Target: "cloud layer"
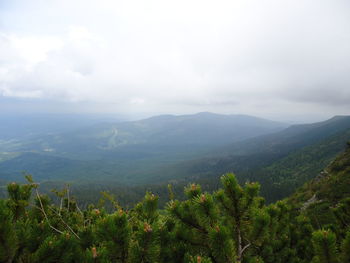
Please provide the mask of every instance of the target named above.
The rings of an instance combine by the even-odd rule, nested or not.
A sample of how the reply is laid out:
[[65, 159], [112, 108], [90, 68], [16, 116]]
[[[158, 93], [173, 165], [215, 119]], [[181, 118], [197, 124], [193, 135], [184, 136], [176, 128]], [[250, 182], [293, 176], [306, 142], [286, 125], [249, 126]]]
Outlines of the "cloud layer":
[[193, 1], [136, 0], [120, 1], [103, 0], [95, 1], [40, 0], [28, 1], [14, 1], [2, 3], [0, 15], [0, 96], [7, 97], [49, 100], [76, 103], [86, 102], [96, 106], [92, 111], [112, 111], [160, 113], [182, 113], [206, 110], [229, 113], [245, 113], [267, 116], [311, 114], [322, 116], [337, 114], [350, 114], [350, 15], [350, 3], [345, 0], [328, 1], [292, 0], [281, 1], [277, 0]]

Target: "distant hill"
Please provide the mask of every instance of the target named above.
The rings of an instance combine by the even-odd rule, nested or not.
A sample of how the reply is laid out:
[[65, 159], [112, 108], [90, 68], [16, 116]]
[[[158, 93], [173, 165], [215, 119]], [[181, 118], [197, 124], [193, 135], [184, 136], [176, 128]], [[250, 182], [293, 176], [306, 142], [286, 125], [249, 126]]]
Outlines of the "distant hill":
[[181, 192], [182, 186], [190, 181], [200, 183], [206, 190], [215, 190], [218, 186], [218, 177], [227, 172], [234, 172], [240, 181], [259, 181], [262, 185], [262, 193], [268, 202], [286, 197], [307, 181], [315, 177], [344, 149], [346, 142], [350, 140], [350, 116], [336, 116], [326, 121], [311, 124], [295, 125], [282, 129], [286, 125], [249, 116], [235, 115], [221, 115], [209, 113], [198, 113], [200, 114], [179, 116], [164, 115], [138, 121], [117, 123], [101, 123], [74, 131], [42, 136], [26, 140], [8, 140], [0, 145], [3, 150], [0, 154], [0, 181], [21, 180], [23, 171], [32, 173], [37, 181], [66, 181], [78, 183], [83, 181], [91, 185], [95, 182], [110, 187], [121, 185], [138, 185], [140, 192], [144, 192], [142, 186], [146, 185], [150, 189], [162, 189], [169, 182]]
[[138, 121], [115, 123], [103, 123], [85, 127], [72, 131], [41, 136], [28, 139], [4, 141], [0, 142], [0, 173], [13, 174], [18, 173], [19, 169], [24, 169], [43, 179], [46, 177], [60, 179], [59, 173], [49, 168], [54, 168], [61, 173], [61, 178], [92, 178], [120, 180], [124, 182], [134, 182], [143, 177], [150, 176], [156, 168], [203, 155], [215, 148], [257, 136], [279, 131], [288, 125], [280, 123], [245, 115], [224, 115], [209, 113], [197, 113], [199, 114], [178, 116], [168, 115], [158, 116]]
[[350, 129], [340, 132], [327, 138], [307, 146], [303, 147], [297, 151], [293, 151], [285, 157], [278, 160], [272, 164], [265, 168], [261, 169], [261, 172], [254, 178], [263, 177], [274, 189], [274, 191], [279, 192], [280, 196], [275, 196], [274, 199], [279, 198], [283, 198], [287, 194], [291, 194], [296, 188], [300, 187], [303, 183], [316, 177], [329, 163], [333, 161], [335, 157], [345, 149], [346, 142], [350, 139]]
[[[26, 153], [6, 161], [0, 163], [1, 178], [5, 184], [4, 178], [15, 180], [22, 180], [21, 170], [26, 170], [33, 173], [36, 180], [43, 182], [42, 187], [49, 189], [62, 186], [63, 181], [72, 183], [72, 190], [84, 204], [97, 201], [100, 197], [100, 191], [107, 190], [116, 195], [118, 200], [124, 205], [129, 205], [138, 200], [149, 190], [159, 195], [161, 204], [165, 203], [168, 199], [167, 184], [171, 183], [177, 198], [182, 198], [183, 187], [190, 182], [198, 182], [206, 192], [215, 190], [220, 186], [218, 177], [224, 173], [231, 171], [235, 172], [239, 180], [243, 183], [247, 181], [258, 181], [262, 184], [261, 191], [269, 203], [287, 197], [299, 189], [290, 199], [293, 204], [300, 207], [317, 193], [318, 198], [323, 200], [325, 195], [328, 201], [324, 203], [321, 207], [316, 206], [318, 212], [330, 206], [329, 201], [332, 206], [340, 199], [347, 197], [349, 193], [348, 171], [349, 149], [347, 143], [350, 139], [349, 117], [342, 117], [315, 124], [294, 126], [292, 130], [297, 131], [294, 135], [289, 128], [277, 133], [278, 142], [275, 146], [272, 141], [265, 144], [266, 150], [255, 154], [227, 155], [189, 160], [185, 162], [172, 163], [158, 157], [153, 158], [160, 166], [152, 164], [149, 159], [127, 159], [83, 160], [74, 160], [67, 158], [45, 155], [37, 153]], [[271, 139], [272, 135], [248, 140], [245, 142]], [[292, 138], [293, 142], [299, 142], [297, 149], [289, 140], [278, 139], [278, 138]], [[278, 147], [282, 147], [284, 151], [278, 151]], [[304, 138], [314, 138], [309, 141]], [[336, 176], [328, 177], [331, 173]], [[312, 136], [313, 131], [317, 136]], [[347, 148], [346, 152], [342, 153]]]
[[268, 154], [266, 153], [275, 154], [283, 154], [320, 141], [329, 137], [350, 129], [350, 116], [336, 116], [325, 121], [309, 124], [293, 125], [279, 132], [258, 137], [235, 143], [220, 149], [220, 154], [242, 155], [257, 154], [261, 153]]
[[23, 141], [17, 149], [19, 151], [34, 151], [80, 159], [97, 159], [115, 153], [121, 152], [125, 153], [134, 152], [145, 152], [144, 148], [149, 148], [152, 152], [157, 150], [166, 152], [172, 148], [177, 152], [181, 145], [188, 152], [188, 146], [201, 149], [214, 146], [218, 146], [239, 141], [261, 135], [281, 130], [287, 125], [279, 123], [244, 115], [222, 115], [210, 113], [199, 113], [194, 115], [186, 115], [180, 116], [166, 115], [158, 116], [138, 121], [117, 123], [104, 123], [86, 127], [69, 132], [40, 137], [27, 141]]
[[179, 183], [187, 181], [199, 181], [201, 185], [216, 186], [217, 179], [220, 175], [230, 171], [235, 172], [238, 178], [243, 182], [247, 180], [254, 181], [259, 181], [262, 185], [262, 192], [268, 201], [274, 201], [285, 197], [291, 193], [305, 182], [317, 176], [320, 171], [341, 152], [345, 149], [346, 142], [350, 140], [350, 116], [338, 116], [326, 121], [312, 124], [295, 125], [279, 132], [250, 139], [235, 143], [221, 149], [213, 152], [211, 157], [190, 160], [173, 165], [154, 172], [154, 176], [153, 181], [167, 180], [174, 183]]
[[96, 115], [74, 114], [33, 114], [8, 114], [0, 113], [0, 142], [6, 140], [27, 139], [50, 134], [55, 134], [75, 130], [79, 128], [92, 125], [97, 122], [108, 121], [112, 121], [116, 122], [121, 119], [121, 117], [108, 115]]

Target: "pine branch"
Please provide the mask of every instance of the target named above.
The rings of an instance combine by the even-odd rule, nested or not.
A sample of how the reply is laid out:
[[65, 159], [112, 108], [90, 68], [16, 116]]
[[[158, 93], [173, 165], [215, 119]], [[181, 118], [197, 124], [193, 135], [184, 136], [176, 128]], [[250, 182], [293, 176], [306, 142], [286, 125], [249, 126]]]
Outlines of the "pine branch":
[[67, 208], [69, 212], [70, 202], [70, 197], [69, 192], [70, 188], [69, 190], [69, 184], [66, 185], [67, 189], [67, 197], [68, 201]]
[[36, 187], [35, 190], [35, 191], [41, 207], [40, 209], [44, 215], [45, 218], [50, 228], [61, 234], [65, 234], [63, 232], [52, 226], [50, 222], [43, 206], [41, 198], [39, 193]]
[[[44, 215], [45, 218], [50, 228], [51, 228], [57, 232], [61, 234], [63, 234], [65, 233], [56, 228], [52, 226], [50, 222], [43, 206], [41, 198], [37, 188], [36, 186], [35, 189], [36, 195], [39, 201], [41, 207], [40, 209]], [[79, 239], [81, 238], [74, 232], [74, 231], [63, 219], [60, 214], [61, 213], [57, 213], [54, 209], [50, 208], [53, 211], [58, 215], [61, 220], [72, 233]]]
[[74, 235], [79, 239], [81, 238], [74, 232], [74, 231], [63, 219], [61, 215], [62, 214], [57, 213], [57, 211], [56, 211], [50, 207], [49, 207], [51, 210], [52, 211], [57, 215], [58, 215], [60, 219], [63, 223], [72, 233]]

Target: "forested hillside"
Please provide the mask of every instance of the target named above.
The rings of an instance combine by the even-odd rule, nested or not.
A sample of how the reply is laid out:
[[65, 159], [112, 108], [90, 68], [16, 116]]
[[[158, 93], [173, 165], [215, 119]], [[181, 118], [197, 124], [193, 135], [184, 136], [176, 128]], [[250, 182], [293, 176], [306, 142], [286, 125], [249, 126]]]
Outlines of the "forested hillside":
[[[350, 214], [349, 208], [350, 202], [350, 142], [349, 142], [346, 151], [341, 154], [314, 179], [306, 183], [300, 188], [290, 197], [288, 198], [288, 202], [305, 211], [312, 220], [314, 225], [321, 224], [323, 225], [332, 224], [336, 218], [340, 217], [339, 219], [343, 227], [349, 226]], [[335, 210], [330, 208], [336, 208]]]
[[225, 115], [209, 113], [200, 113], [191, 115], [162, 115], [137, 121], [111, 122], [98, 123], [75, 128], [77, 124], [73, 125], [71, 130], [62, 132], [58, 129], [54, 134], [50, 128], [42, 128], [43, 133], [23, 138], [21, 136], [8, 139], [6, 129], [3, 136], [0, 130], [0, 178], [18, 181], [22, 179], [22, 171], [34, 174], [36, 179], [41, 182], [49, 180], [64, 181], [97, 181], [112, 181], [125, 184], [150, 183], [155, 172], [161, 168], [182, 161], [205, 156], [214, 149], [235, 142], [261, 135], [279, 131], [288, 126], [285, 124], [245, 115]]
[[[51, 194], [49, 189], [62, 187], [68, 182], [71, 186], [71, 190], [78, 198], [80, 205], [85, 207], [90, 203], [97, 203], [101, 191], [108, 191], [116, 195], [122, 205], [131, 207], [143, 196], [146, 191], [152, 191], [158, 195], [160, 204], [165, 204], [167, 200], [167, 185], [171, 184], [178, 199], [184, 199], [182, 188], [190, 182], [198, 183], [207, 191], [214, 191], [220, 187], [219, 177], [226, 172], [234, 172], [239, 182], [256, 181], [262, 185], [261, 193], [267, 202], [274, 202], [288, 196], [307, 181], [317, 176], [340, 152], [344, 151], [346, 142], [350, 140], [350, 116], [339, 116], [319, 123], [292, 126], [279, 132], [249, 139], [212, 150], [205, 153], [205, 158], [191, 159], [194, 150], [187, 144], [188, 150], [183, 156], [179, 153], [185, 150], [185, 143], [177, 150], [175, 142], [172, 147], [172, 151], [158, 144], [138, 146], [129, 151], [124, 150], [110, 157], [97, 160], [75, 160], [50, 154], [31, 152], [23, 153], [0, 163], [0, 193], [4, 196], [5, 184], [12, 181], [23, 181], [23, 171], [30, 172], [41, 185], [42, 191]], [[204, 115], [216, 119], [216, 115], [204, 114]], [[176, 117], [162, 117], [174, 121]], [[245, 123], [257, 120], [247, 118]], [[186, 161], [177, 161], [188, 158]]]
[[[58, 204], [54, 204], [46, 195], [40, 194], [40, 186], [27, 176], [28, 184], [11, 183], [7, 186], [8, 198], [0, 200], [0, 262], [144, 262], [184, 262], [231, 263], [246, 262], [283, 263], [287, 262], [324, 263], [350, 262], [350, 187], [350, 144], [347, 149], [325, 168], [321, 175], [305, 185], [289, 198], [267, 205], [259, 193], [261, 186], [257, 183], [247, 183], [241, 186], [233, 174], [227, 174], [221, 177], [221, 189], [212, 193], [203, 191], [199, 184], [189, 184], [185, 189], [186, 200], [181, 201], [176, 199], [170, 185], [168, 201], [164, 207], [158, 208], [158, 197], [148, 191], [143, 200], [130, 209], [125, 209], [110, 195], [106, 193], [98, 205], [91, 205], [81, 210], [67, 188], [55, 191]], [[108, 212], [105, 207], [107, 201], [113, 210]]]
[[218, 186], [218, 176], [228, 171], [234, 172], [241, 183], [248, 181], [258, 181], [262, 186], [262, 195], [270, 202], [284, 198], [292, 193], [307, 181], [315, 177], [340, 153], [344, 151], [346, 142], [350, 140], [350, 116], [338, 116], [326, 121], [312, 124], [300, 125], [295, 125], [277, 133], [254, 138], [233, 144], [221, 149], [210, 157], [182, 162], [154, 172], [153, 180], [159, 182], [167, 180], [173, 184], [184, 184], [188, 181], [198, 182], [209, 190], [215, 190]]

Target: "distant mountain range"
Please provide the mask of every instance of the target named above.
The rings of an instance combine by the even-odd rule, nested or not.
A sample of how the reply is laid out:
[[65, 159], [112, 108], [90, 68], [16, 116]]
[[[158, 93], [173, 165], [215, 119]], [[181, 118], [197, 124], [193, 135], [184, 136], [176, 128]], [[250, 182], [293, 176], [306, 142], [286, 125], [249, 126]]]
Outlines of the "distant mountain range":
[[107, 115], [97, 115], [75, 114], [36, 114], [32, 113], [24, 114], [6, 114], [0, 112], [0, 142], [5, 140], [26, 139], [32, 138], [49, 134], [55, 134], [69, 131], [83, 127], [92, 125], [97, 122], [108, 121], [112, 121], [116, 122], [122, 120], [122, 117]]
[[243, 115], [222, 115], [210, 113], [198, 113], [200, 114], [178, 116], [168, 115], [158, 116], [138, 121], [113, 123], [106, 122], [54, 134], [44, 134], [29, 138], [5, 140], [0, 141], [0, 181], [21, 180], [23, 171], [31, 172], [36, 180], [45, 181], [96, 182], [110, 186], [114, 184], [125, 185], [147, 185], [151, 188], [171, 183], [180, 188], [189, 181], [198, 182], [206, 189], [211, 190], [217, 188], [219, 175], [228, 172], [235, 172], [240, 181], [259, 181], [262, 185], [262, 192], [269, 202], [285, 197], [308, 180], [314, 178], [339, 152], [343, 151], [346, 144], [350, 139], [350, 116], [337, 116], [322, 122], [289, 126], [285, 124]]
[[102, 178], [106, 176], [110, 179], [119, 179], [128, 177], [127, 181], [134, 181], [132, 177], [142, 171], [194, 157], [201, 156], [215, 148], [246, 139], [265, 134], [282, 130], [286, 124], [271, 121], [244, 115], [222, 115], [210, 113], [200, 113], [193, 115], [186, 115], [180, 116], [166, 115], [158, 116], [138, 121], [113, 123], [101, 123], [69, 131], [58, 133], [38, 135], [34, 137], [6, 140], [0, 141], [0, 174], [6, 174], [0, 177], [11, 178], [22, 170], [26, 170], [42, 180], [50, 178], [63, 179], [71, 178], [72, 179], [81, 178], [82, 173], [86, 178]]
[[326, 121], [310, 124], [294, 125], [275, 133], [256, 137], [231, 144], [213, 151], [211, 156], [204, 158], [194, 159], [179, 163], [175, 165], [164, 168], [154, 173], [155, 177], [150, 179], [154, 181], [167, 180], [174, 183], [179, 183], [187, 181], [199, 181], [203, 185], [207, 185], [215, 187], [218, 176], [227, 172], [235, 172], [241, 181], [259, 181], [263, 186], [262, 190], [265, 197], [269, 200], [276, 200], [282, 198], [291, 193], [305, 182], [313, 178], [346, 147], [346, 143], [350, 140], [350, 116], [336, 116]]
[[76, 159], [97, 159], [106, 157], [115, 154], [119, 156], [121, 151], [126, 154], [130, 151], [136, 153], [144, 154], [146, 148], [146, 152], [151, 152], [155, 148], [160, 151], [165, 147], [165, 152], [173, 149], [177, 152], [182, 146], [187, 152], [189, 147], [200, 148], [205, 148], [222, 145], [281, 130], [288, 125], [249, 116], [239, 115], [223, 115], [208, 113], [200, 113], [193, 115], [186, 115], [180, 116], [166, 115], [158, 116], [138, 121], [114, 123], [101, 123], [62, 133], [56, 133], [45, 136], [38, 136], [29, 140], [22, 140], [12, 147], [12, 151], [41, 153]]

